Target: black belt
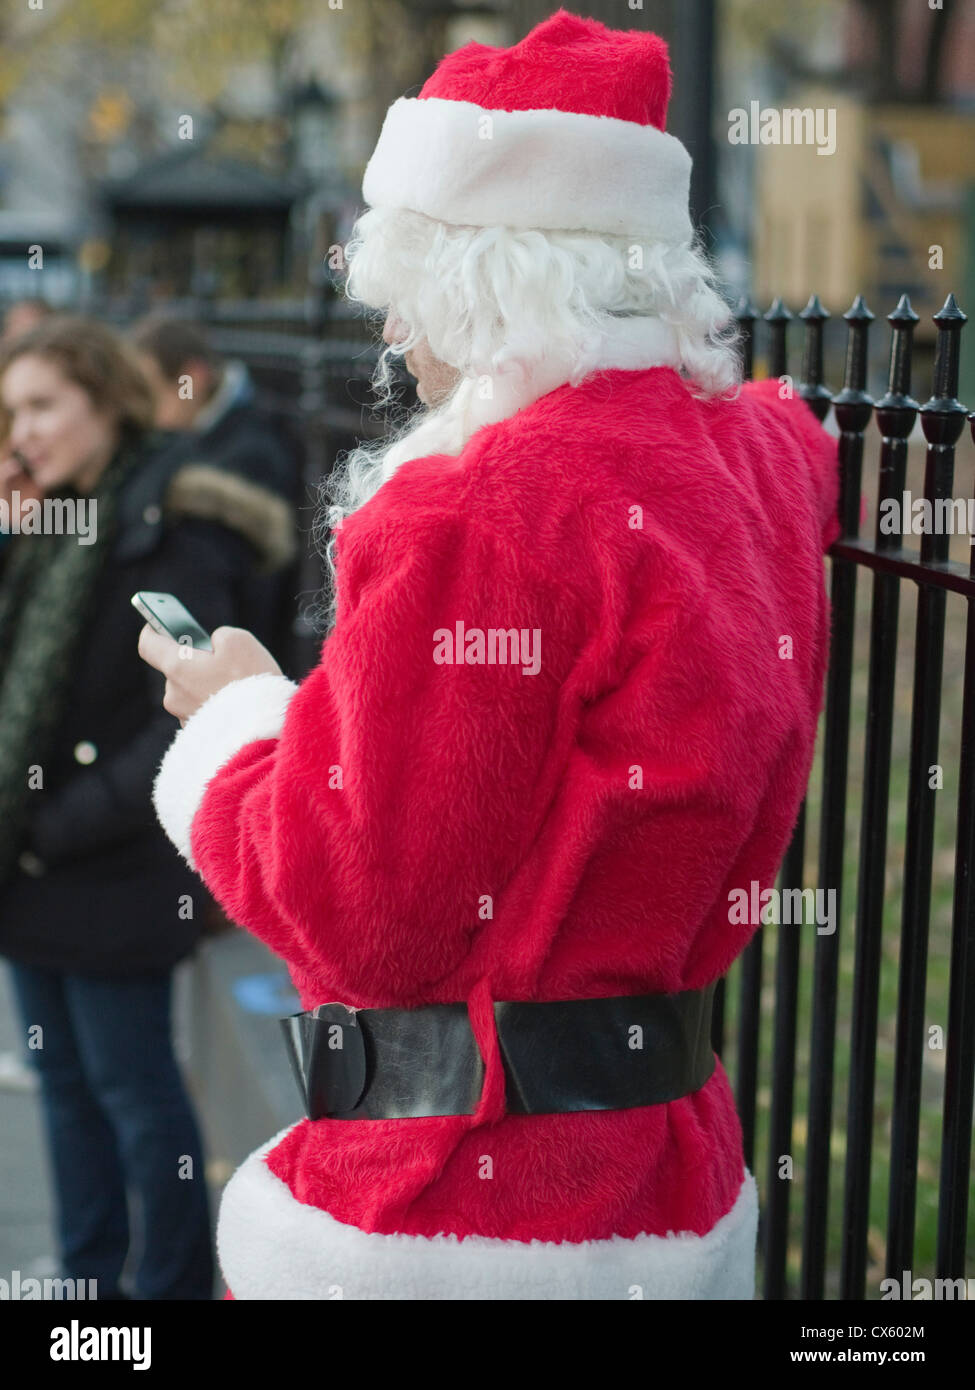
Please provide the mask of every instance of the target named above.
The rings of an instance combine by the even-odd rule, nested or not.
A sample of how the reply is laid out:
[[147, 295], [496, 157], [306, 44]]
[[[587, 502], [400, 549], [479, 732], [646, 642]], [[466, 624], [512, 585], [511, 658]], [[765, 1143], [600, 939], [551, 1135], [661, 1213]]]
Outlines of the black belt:
[[[514, 1114], [539, 1114], [641, 1107], [674, 1100], [700, 1089], [716, 1066], [710, 1038], [714, 983], [701, 990], [668, 995], [646, 995], [559, 1002], [494, 1002], [495, 1023], [506, 1077], [506, 1110]], [[484, 1069], [464, 1002], [415, 1008], [353, 1009], [330, 1002], [281, 1020], [292, 1067], [309, 1119], [371, 1119], [473, 1114], [481, 1098]]]

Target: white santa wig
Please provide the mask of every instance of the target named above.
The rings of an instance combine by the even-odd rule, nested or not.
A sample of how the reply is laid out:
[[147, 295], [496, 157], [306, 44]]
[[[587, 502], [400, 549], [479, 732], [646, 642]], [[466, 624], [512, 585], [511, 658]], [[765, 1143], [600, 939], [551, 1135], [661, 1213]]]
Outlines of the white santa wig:
[[506, 418], [562, 383], [580, 384], [598, 362], [607, 324], [627, 315], [630, 341], [637, 344], [644, 333], [648, 349], [665, 332], [674, 346], [675, 362], [694, 396], [736, 396], [741, 387], [740, 332], [729, 306], [717, 291], [715, 271], [699, 244], [643, 243], [634, 235], [449, 225], [405, 208], [370, 207], [356, 221], [345, 249], [347, 298], [376, 310], [392, 310], [409, 334], [381, 351], [371, 384], [381, 406], [395, 398], [391, 364], [425, 339], [434, 355], [459, 373], [457, 384], [434, 406], [417, 407], [390, 435], [350, 450], [320, 486], [320, 506], [312, 537], [331, 570], [333, 602], [316, 610], [328, 626], [334, 619], [334, 527], [368, 500], [404, 461], [433, 454], [457, 455], [474, 432], [484, 424]]

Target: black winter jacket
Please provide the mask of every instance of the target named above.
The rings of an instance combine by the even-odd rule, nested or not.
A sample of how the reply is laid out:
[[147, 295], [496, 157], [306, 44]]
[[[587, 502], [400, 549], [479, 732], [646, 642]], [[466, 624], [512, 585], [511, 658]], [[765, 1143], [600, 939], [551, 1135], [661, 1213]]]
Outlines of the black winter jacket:
[[[300, 460], [294, 443], [256, 401], [255, 390], [245, 372], [236, 396], [205, 431], [173, 435], [170, 447], [185, 463], [180, 475], [181, 484], [195, 492], [197, 514], [203, 514], [205, 498], [214, 512], [227, 519], [237, 511], [234, 497], [252, 484], [277, 500], [261, 508], [244, 508], [235, 518], [246, 534], [251, 515], [257, 519], [261, 547], [266, 553], [266, 563], [248, 578], [241, 593], [250, 613], [249, 629], [272, 650], [276, 640], [282, 639], [293, 618], [292, 608], [299, 581], [294, 518], [297, 506], [302, 505]], [[234, 477], [233, 497], [227, 495], [221, 484], [223, 473]]]
[[0, 953], [12, 960], [81, 974], [123, 976], [168, 969], [194, 949], [210, 899], [198, 877], [184, 863], [157, 822], [150, 796], [155, 773], [180, 724], [161, 707], [166, 679], [140, 659], [136, 644], [143, 620], [129, 602], [136, 590], [173, 591], [208, 631], [220, 625], [250, 626], [245, 593], [256, 568], [282, 554], [280, 497], [224, 470], [216, 495], [204, 476], [187, 471], [172, 448], [159, 448], [157, 435], [141, 466], [127, 479], [120, 497], [118, 527], [96, 589], [96, 597], [65, 712], [26, 833], [20, 867], [0, 890]]

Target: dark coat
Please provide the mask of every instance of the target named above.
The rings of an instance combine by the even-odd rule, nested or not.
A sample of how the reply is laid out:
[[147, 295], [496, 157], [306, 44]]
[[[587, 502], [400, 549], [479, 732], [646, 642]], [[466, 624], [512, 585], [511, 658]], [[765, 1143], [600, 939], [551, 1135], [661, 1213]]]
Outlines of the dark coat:
[[[266, 568], [256, 570], [245, 582], [242, 594], [250, 615], [249, 629], [272, 650], [286, 642], [293, 616], [294, 598], [298, 585], [297, 552], [293, 545], [295, 508], [302, 503], [300, 446], [258, 401], [255, 387], [242, 362], [229, 363], [237, 372], [236, 383], [218, 416], [202, 431], [171, 436], [170, 449], [184, 461], [183, 481], [196, 492], [198, 511], [204, 494], [213, 496], [213, 505], [226, 515], [228, 500], [217, 485], [217, 474], [230, 473], [237, 481], [237, 490], [249, 483], [279, 499], [274, 504], [279, 518], [272, 531], [288, 543], [280, 553], [272, 554], [273, 573]], [[259, 520], [259, 539], [264, 546], [272, 545], [266, 508], [249, 509]], [[279, 519], [285, 513], [290, 520], [285, 527]], [[241, 525], [247, 526], [249, 517], [241, 516]]]
[[155, 773], [180, 724], [161, 707], [166, 680], [138, 657], [137, 638], [144, 621], [129, 602], [136, 590], [173, 591], [208, 631], [220, 625], [251, 626], [244, 591], [257, 566], [279, 562], [289, 542], [273, 493], [224, 469], [218, 481], [183, 466], [177, 453], [156, 444], [124, 485], [119, 504], [119, 526], [98, 583], [90, 622], [52, 754], [45, 762], [45, 789], [37, 792], [23, 847], [41, 861], [43, 872], [28, 873], [21, 866], [0, 890], [0, 954], [19, 962], [80, 973], [120, 976], [169, 968], [194, 948], [211, 898], [168, 841], [157, 820], [150, 796]]

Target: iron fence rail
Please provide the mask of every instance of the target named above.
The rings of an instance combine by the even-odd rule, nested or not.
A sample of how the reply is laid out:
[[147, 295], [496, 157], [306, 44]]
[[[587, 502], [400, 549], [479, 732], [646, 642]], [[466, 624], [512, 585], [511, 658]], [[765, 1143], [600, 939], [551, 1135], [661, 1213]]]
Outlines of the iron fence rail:
[[[857, 573], [862, 567], [872, 575], [863, 787], [854, 925], [854, 964], [842, 1219], [841, 1298], [865, 1297], [878, 1018], [900, 587], [908, 579], [918, 588], [901, 922], [886, 1247], [886, 1276], [899, 1279], [911, 1267], [915, 1238], [919, 1130], [936, 793], [947, 592], [966, 598], [967, 617], [938, 1218], [937, 1278], [964, 1278], [975, 1077], [975, 925], [971, 889], [975, 826], [975, 552], [968, 568], [949, 560], [949, 533], [924, 531], [918, 553], [881, 527], [882, 506], [903, 499], [909, 434], [919, 416], [926, 443], [924, 498], [932, 507], [952, 498], [955, 451], [968, 412], [958, 399], [960, 333], [966, 319], [951, 294], [938, 315], [932, 397], [921, 407], [911, 396], [912, 334], [918, 319], [905, 295], [888, 318], [891, 334], [888, 392], [876, 403], [865, 392], [868, 333], [874, 317], [859, 295], [846, 314], [848, 341], [843, 389], [832, 396], [822, 381], [822, 328], [827, 315], [814, 295], [800, 316], [805, 325], [799, 393], [821, 421], [832, 408], [839, 431], [841, 537], [830, 547], [831, 657], [826, 689], [817, 888], [836, 893], [836, 931], [817, 935], [813, 969], [800, 1290], [806, 1300], [824, 1297], [835, 1059]], [[764, 1297], [785, 1298], [790, 1186], [778, 1166], [793, 1151], [799, 956], [798, 933], [781, 929], [777, 939], [766, 1194], [763, 1228]], [[736, 1089], [747, 1162], [754, 1163], [756, 1093], [764, 928], [759, 927], [740, 964]], [[880, 430], [879, 489], [873, 542], [860, 539], [860, 494], [866, 431], [874, 418]], [[765, 315], [769, 376], [786, 378], [789, 312], [778, 298]], [[782, 887], [801, 888], [804, 881], [805, 801], [781, 870]], [[751, 375], [757, 310], [745, 299], [736, 310], [745, 341], [745, 374]], [[723, 1048], [719, 1016], [715, 1047]]]

